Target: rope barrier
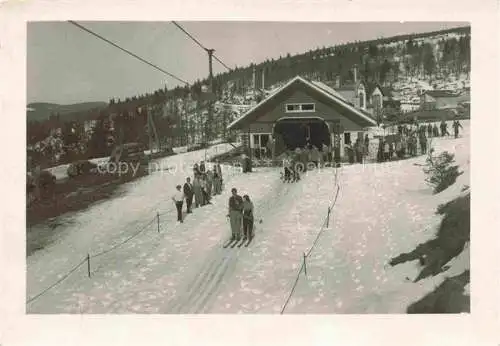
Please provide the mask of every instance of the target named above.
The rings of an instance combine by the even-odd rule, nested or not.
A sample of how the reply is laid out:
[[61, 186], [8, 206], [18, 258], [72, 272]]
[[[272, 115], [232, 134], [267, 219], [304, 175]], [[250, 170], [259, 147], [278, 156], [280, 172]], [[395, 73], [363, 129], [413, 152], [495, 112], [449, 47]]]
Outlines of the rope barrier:
[[28, 304], [32, 302], [56, 286], [63, 281], [68, 277], [82, 265], [87, 261], [87, 257], [84, 258], [84, 259], [71, 270], [56, 282], [35, 296], [27, 300], [26, 304]]
[[295, 281], [290, 292], [286, 301], [281, 310], [280, 314], [283, 314], [290, 300], [293, 295], [295, 289], [298, 283], [298, 281], [300, 277], [300, 275], [304, 267], [304, 262], [302, 262], [302, 264], [300, 268]]
[[304, 268], [305, 271], [306, 261], [307, 257], [310, 255], [321, 235], [326, 228], [325, 228], [328, 224], [331, 211], [335, 205], [337, 200], [340, 188], [340, 184], [338, 184], [338, 170], [336, 166], [335, 171], [335, 187], [336, 185], [335, 195], [333, 198], [333, 202], [328, 208], [328, 212], [326, 217], [320, 229], [320, 230], [308, 252], [303, 254], [303, 258], [301, 267], [297, 275], [293, 286], [287, 298], [285, 303], [282, 308], [280, 314], [283, 314], [294, 292], [299, 280], [301, 272]]
[[[172, 211], [166, 211], [162, 213], [157, 212], [154, 218], [152, 219], [146, 224], [137, 232], [120, 242], [105, 250], [92, 255], [88, 254], [83, 259], [79, 264], [74, 267], [61, 278], [53, 284], [39, 293], [33, 297], [27, 300], [26, 304], [28, 304], [42, 296], [63, 281], [67, 278], [82, 265], [87, 262], [88, 268], [88, 273], [89, 279], [91, 275], [90, 268], [90, 259], [99, 257], [104, 255], [116, 249], [130, 241], [137, 236], [142, 233], [150, 226], [157, 221], [158, 233], [160, 233], [160, 216], [170, 214]], [[94, 272], [94, 273], [98, 271], [101, 267], [101, 264]], [[157, 246], [159, 245], [154, 245], [152, 252]], [[142, 259], [138, 262], [141, 263]]]
[[119, 247], [123, 245], [140, 234], [146, 230], [148, 226], [150, 226], [153, 222], [157, 220], [157, 217], [155, 217], [139, 231], [120, 243], [117, 244], [108, 249], [96, 254], [91, 256], [91, 257], [95, 258], [103, 255], [110, 252]]

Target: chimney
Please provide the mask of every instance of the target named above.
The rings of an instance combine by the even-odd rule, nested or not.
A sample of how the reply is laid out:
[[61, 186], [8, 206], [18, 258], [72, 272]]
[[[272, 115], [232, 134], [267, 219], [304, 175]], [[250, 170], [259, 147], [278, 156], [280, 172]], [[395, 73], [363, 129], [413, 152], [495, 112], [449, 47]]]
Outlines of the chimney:
[[357, 66], [356, 63], [353, 67], [354, 83], [357, 83]]
[[256, 69], [254, 64], [253, 69], [253, 73], [252, 77], [253, 83], [253, 88], [255, 91], [256, 87]]

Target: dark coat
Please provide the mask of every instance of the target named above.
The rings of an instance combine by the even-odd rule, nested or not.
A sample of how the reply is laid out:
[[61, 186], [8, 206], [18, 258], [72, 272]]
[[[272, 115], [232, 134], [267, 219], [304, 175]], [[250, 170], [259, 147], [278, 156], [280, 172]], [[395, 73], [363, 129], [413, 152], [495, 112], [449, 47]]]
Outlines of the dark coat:
[[189, 197], [193, 196], [194, 194], [193, 186], [192, 184], [190, 185], [187, 183], [185, 183], [183, 187], [183, 191], [186, 196]]

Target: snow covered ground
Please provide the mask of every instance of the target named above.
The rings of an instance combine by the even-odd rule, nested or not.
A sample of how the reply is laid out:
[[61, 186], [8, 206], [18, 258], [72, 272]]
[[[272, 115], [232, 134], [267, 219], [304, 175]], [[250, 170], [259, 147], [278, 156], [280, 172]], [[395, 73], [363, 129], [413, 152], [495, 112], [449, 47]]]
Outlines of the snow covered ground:
[[[220, 144], [220, 140], [215, 140], [217, 141], [212, 141], [212, 144], [217, 144], [210, 147], [207, 151], [207, 156], [216, 155], [225, 152], [233, 148], [230, 144], [224, 143]], [[64, 164], [53, 167], [46, 169], [50, 172], [55, 176], [58, 181], [67, 177], [67, 170], [70, 164]], [[103, 164], [109, 161], [109, 157], [102, 157], [89, 160], [89, 161], [99, 165]], [[172, 150], [178, 154], [187, 152], [187, 147], [177, 147]], [[145, 154], [149, 154], [153, 151], [149, 150], [145, 150]], [[190, 160], [190, 156], [186, 156], [187, 160]], [[203, 151], [203, 159], [204, 157], [204, 149]]]
[[[65, 281], [28, 305], [27, 312], [35, 313], [279, 313], [292, 287], [304, 253], [310, 249], [322, 225], [335, 191], [334, 168], [311, 171], [297, 184], [282, 184], [277, 168], [259, 168], [249, 174], [241, 174], [226, 167], [224, 195], [214, 198], [213, 204], [193, 211], [181, 225], [175, 225], [175, 211], [170, 199], [174, 185], [182, 181], [189, 174], [159, 171], [125, 187], [123, 195], [95, 206], [83, 212], [67, 217], [63, 236], [52, 245], [28, 257], [27, 294], [29, 298], [46, 288], [86, 256], [106, 249], [133, 234], [145, 224], [152, 222], [144, 232], [116, 250], [95, 258], [91, 257], [92, 277], [88, 279], [86, 265], [82, 266]], [[436, 196], [425, 183], [422, 167], [425, 157], [390, 163], [346, 166], [339, 170], [340, 193], [328, 228], [322, 234], [307, 261], [307, 280], [303, 273], [285, 313], [392, 313], [405, 312], [406, 307], [429, 292], [447, 276], [460, 273], [469, 263], [467, 252], [455, 259], [449, 271], [418, 283], [411, 283], [419, 269], [413, 262], [389, 268], [385, 265], [391, 257], [411, 250], [434, 235], [441, 216], [435, 216], [436, 207], [460, 194], [463, 185], [469, 185], [469, 124], [463, 121], [464, 131], [460, 139], [444, 138], [432, 141], [437, 152], [445, 150], [455, 153], [457, 162], [465, 172], [453, 186]], [[256, 207], [256, 238], [249, 248], [222, 249], [221, 245], [229, 234], [229, 225], [225, 217], [229, 190], [233, 186], [251, 197]], [[194, 152], [162, 159], [165, 166], [186, 163], [202, 158], [204, 152]], [[154, 219], [156, 210], [160, 212], [160, 234]]]

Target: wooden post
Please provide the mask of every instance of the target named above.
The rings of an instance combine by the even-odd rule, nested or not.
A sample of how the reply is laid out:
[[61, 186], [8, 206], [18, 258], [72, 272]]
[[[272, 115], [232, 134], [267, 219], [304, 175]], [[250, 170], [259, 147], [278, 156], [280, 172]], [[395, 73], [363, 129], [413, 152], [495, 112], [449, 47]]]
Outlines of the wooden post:
[[306, 255], [307, 254], [303, 253], [303, 259], [304, 273], [306, 277], [307, 275], [306, 260]]
[[157, 213], [157, 228], [159, 234], [160, 232], [160, 215], [158, 211]]
[[88, 276], [90, 279], [91, 275], [91, 271], [90, 260], [90, 256], [91, 255], [87, 254], [87, 262]]

